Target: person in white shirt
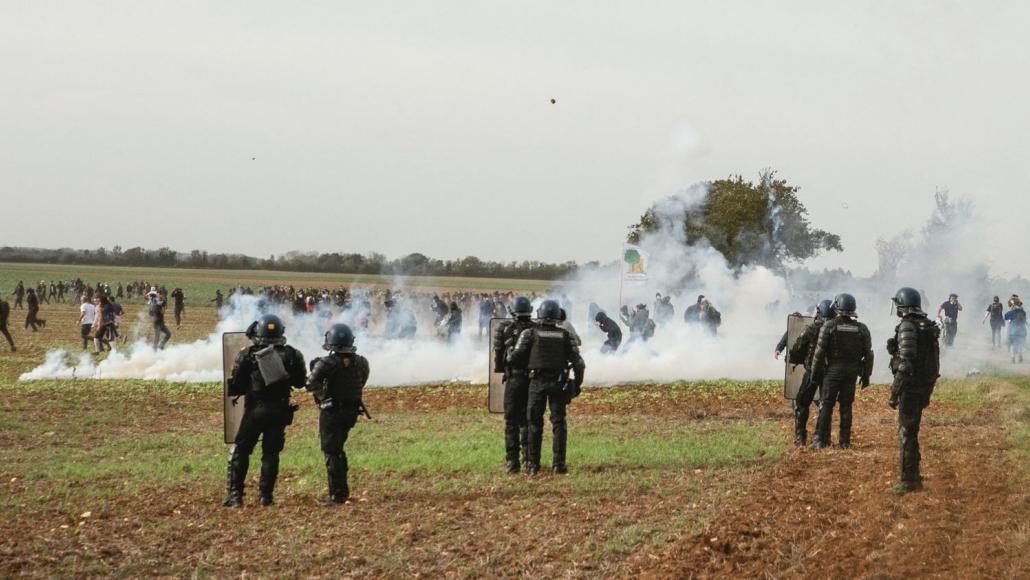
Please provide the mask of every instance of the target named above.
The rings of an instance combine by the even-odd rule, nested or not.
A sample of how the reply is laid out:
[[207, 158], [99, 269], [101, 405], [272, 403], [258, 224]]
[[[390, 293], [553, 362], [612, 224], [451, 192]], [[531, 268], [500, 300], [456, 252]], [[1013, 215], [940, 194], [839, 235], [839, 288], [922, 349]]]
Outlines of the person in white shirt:
[[92, 328], [95, 321], [96, 313], [96, 306], [91, 303], [85, 294], [81, 297], [80, 313], [79, 320], [83, 350], [87, 350]]

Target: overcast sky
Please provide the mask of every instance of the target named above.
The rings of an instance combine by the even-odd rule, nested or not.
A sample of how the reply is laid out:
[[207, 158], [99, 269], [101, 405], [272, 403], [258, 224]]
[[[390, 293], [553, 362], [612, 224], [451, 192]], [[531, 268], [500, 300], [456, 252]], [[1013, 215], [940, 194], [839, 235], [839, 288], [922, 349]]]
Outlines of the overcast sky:
[[815, 225], [843, 235], [846, 253], [817, 261], [816, 266], [839, 264], [863, 275], [875, 269], [874, 239], [926, 221], [938, 185], [975, 201], [985, 222], [983, 246], [1002, 273], [1030, 275], [1030, 260], [1003, 260], [1002, 243], [1026, 251], [1030, 210], [1030, 2], [610, 2], [590, 1], [272, 2], [88, 2], [0, 2], [0, 197], [3, 207], [0, 245], [198, 248], [263, 256], [293, 250], [382, 252], [392, 257], [415, 251], [443, 258], [474, 254], [488, 259], [612, 260], [629, 224], [653, 201], [695, 181], [774, 167], [800, 190]]

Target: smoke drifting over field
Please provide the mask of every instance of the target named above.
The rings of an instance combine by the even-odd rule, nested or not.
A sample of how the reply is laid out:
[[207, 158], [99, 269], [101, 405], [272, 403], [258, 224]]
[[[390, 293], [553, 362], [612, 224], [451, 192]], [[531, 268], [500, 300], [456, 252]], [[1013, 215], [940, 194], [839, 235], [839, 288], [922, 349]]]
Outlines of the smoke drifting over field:
[[[582, 339], [588, 384], [723, 378], [782, 378], [784, 362], [772, 359], [771, 352], [784, 330], [787, 313], [807, 310], [819, 300], [847, 290], [858, 297], [860, 318], [871, 327], [877, 357], [876, 378], [888, 378], [884, 343], [898, 320], [891, 315], [889, 299], [900, 285], [914, 286], [924, 292], [924, 307], [932, 316], [938, 304], [953, 290], [963, 296], [966, 306], [958, 347], [948, 352], [943, 363], [947, 374], [961, 374], [992, 356], [972, 327], [990, 296], [1003, 284], [989, 278], [986, 264], [970, 242], [974, 223], [970, 207], [941, 200], [922, 234], [904, 234], [881, 246], [881, 271], [870, 279], [838, 278], [830, 288], [824, 276], [800, 271], [783, 275], [761, 266], [730, 267], [723, 255], [704, 243], [687, 246], [677, 216], [704, 200], [707, 190], [698, 185], [655, 206], [665, 225], [642, 238], [639, 245], [649, 256], [647, 283], [620, 285], [621, 273], [615, 266], [586, 270], [556, 285], [551, 295], [563, 302]], [[289, 343], [300, 350], [307, 360], [322, 354], [322, 336], [331, 321], [351, 322], [352, 309], [330, 318], [330, 312], [293, 314], [290, 310], [252, 296], [235, 295], [221, 313], [222, 319], [208, 338], [187, 344], [172, 344], [157, 353], [141, 340], [97, 363], [91, 355], [52, 351], [41, 365], [20, 379], [134, 379], [201, 382], [221, 381], [221, 334], [243, 330], [262, 313], [273, 312], [284, 318]], [[358, 336], [358, 351], [369, 358], [372, 368], [370, 386], [458, 382], [484, 383], [487, 379], [488, 344], [475, 336], [478, 313], [466, 311], [464, 333], [450, 344], [432, 335], [423, 323], [414, 339], [383, 339], [380, 325], [374, 324], [368, 334]], [[654, 299], [657, 292], [671, 296], [676, 315], [658, 327], [651, 341], [627, 344], [631, 336], [624, 326], [624, 346], [614, 355], [600, 354], [604, 337], [594, 325], [588, 309], [592, 302], [618, 321], [620, 305], [645, 304], [654, 318]], [[722, 314], [722, 324], [715, 338], [697, 325], [685, 325], [682, 313], [703, 293]], [[1020, 291], [1019, 281], [1005, 283], [1004, 292]], [[769, 243], [773, 252], [777, 242], [774, 234]]]

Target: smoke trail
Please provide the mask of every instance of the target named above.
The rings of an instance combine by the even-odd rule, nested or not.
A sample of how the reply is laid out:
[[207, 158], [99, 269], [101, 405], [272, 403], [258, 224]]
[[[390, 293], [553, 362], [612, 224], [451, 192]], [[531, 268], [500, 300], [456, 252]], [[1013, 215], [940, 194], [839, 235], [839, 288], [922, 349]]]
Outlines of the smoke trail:
[[[43, 364], [20, 376], [20, 380], [61, 379], [136, 379], [181, 382], [216, 382], [222, 379], [222, 333], [243, 331], [254, 320], [266, 313], [275, 313], [283, 319], [289, 343], [303, 353], [306, 360], [323, 355], [322, 342], [325, 329], [335, 321], [327, 311], [297, 314], [254, 296], [234, 295], [220, 313], [222, 317], [216, 328], [207, 338], [190, 343], [171, 343], [163, 351], [154, 351], [148, 342], [140, 340], [121, 350], [115, 348], [106, 359], [98, 362], [85, 352], [75, 355], [62, 350], [49, 351]], [[357, 344], [359, 352], [370, 358], [372, 365], [370, 384], [376, 386], [450, 382], [484, 382], [486, 378], [485, 348], [472, 336], [462, 336], [451, 344], [423, 336], [414, 340], [390, 340], [359, 335]], [[349, 310], [337, 317], [340, 321], [350, 323], [360, 314]]]

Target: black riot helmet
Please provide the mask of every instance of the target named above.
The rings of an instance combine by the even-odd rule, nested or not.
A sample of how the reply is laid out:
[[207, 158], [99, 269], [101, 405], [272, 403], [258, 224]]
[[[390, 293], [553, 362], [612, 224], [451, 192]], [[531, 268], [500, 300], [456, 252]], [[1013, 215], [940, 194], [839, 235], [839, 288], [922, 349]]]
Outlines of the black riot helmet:
[[559, 320], [563, 322], [567, 320], [567, 313], [564, 308], [560, 308], [559, 316]]
[[921, 308], [921, 296], [918, 291], [910, 287], [904, 287], [898, 290], [894, 298], [892, 299], [896, 307], [900, 309], [905, 308]]
[[827, 299], [820, 302], [817, 307], [817, 314], [826, 321], [836, 316], [836, 312], [834, 306], [833, 301]]
[[832, 306], [838, 315], [851, 316], [855, 316], [857, 308], [857, 303], [855, 299], [851, 294], [845, 293], [841, 293], [836, 296]]
[[512, 312], [515, 317], [532, 317], [532, 305], [530, 299], [524, 296], [517, 296], [514, 301]]
[[277, 315], [267, 314], [262, 316], [256, 321], [251, 324], [247, 331], [248, 337], [257, 342], [269, 344], [285, 342], [284, 332], [285, 327], [282, 321]]
[[561, 308], [557, 301], [553, 300], [546, 300], [542, 302], [537, 311], [537, 318], [547, 322], [555, 323], [560, 320], [561, 314]]
[[323, 348], [328, 351], [343, 353], [351, 353], [355, 352], [354, 342], [355, 338], [353, 331], [348, 325], [341, 323], [336, 323], [325, 334]]

